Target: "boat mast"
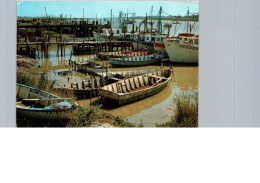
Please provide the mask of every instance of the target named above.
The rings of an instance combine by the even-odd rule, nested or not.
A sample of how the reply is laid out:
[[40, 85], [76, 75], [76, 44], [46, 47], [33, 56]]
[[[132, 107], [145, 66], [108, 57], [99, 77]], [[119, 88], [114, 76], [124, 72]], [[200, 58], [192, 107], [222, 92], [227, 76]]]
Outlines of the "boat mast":
[[189, 23], [189, 6], [188, 8], [187, 15], [188, 13], [187, 20], [187, 32], [190, 32], [188, 31]]
[[159, 34], [162, 33], [162, 22], [161, 18], [162, 10], [162, 6], [160, 6], [159, 14], [158, 27], [158, 32]]
[[151, 42], [152, 40], [152, 31], [153, 27], [152, 18], [153, 11], [153, 7], [152, 5], [151, 14]]

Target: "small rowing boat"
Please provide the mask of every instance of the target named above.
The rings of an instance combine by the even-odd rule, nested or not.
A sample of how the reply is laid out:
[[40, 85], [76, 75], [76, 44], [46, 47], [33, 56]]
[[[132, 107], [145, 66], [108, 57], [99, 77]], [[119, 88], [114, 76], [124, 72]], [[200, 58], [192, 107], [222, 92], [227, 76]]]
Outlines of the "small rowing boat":
[[17, 83], [16, 86], [16, 95], [17, 99], [16, 106], [17, 115], [20, 117], [43, 120], [60, 120], [61, 123], [65, 123], [66, 121], [71, 119], [73, 116], [73, 111], [77, 108], [77, 104], [75, 103], [68, 102], [67, 100], [71, 100], [73, 98], [62, 98], [48, 92], [31, 87]]
[[166, 70], [161, 70], [151, 73], [138, 76], [126, 79], [121, 80], [115, 83], [108, 85], [105, 86], [100, 89], [100, 94], [104, 99], [120, 105], [145, 98], [159, 92], [160, 91], [166, 87], [172, 76], [172, 69], [168, 69]]
[[143, 56], [128, 57], [118, 58], [109, 58], [109, 60], [112, 65], [127, 66], [142, 66], [152, 64], [160, 63], [160, 62], [163, 57], [164, 56], [157, 53], [153, 53], [155, 54], [151, 54]]

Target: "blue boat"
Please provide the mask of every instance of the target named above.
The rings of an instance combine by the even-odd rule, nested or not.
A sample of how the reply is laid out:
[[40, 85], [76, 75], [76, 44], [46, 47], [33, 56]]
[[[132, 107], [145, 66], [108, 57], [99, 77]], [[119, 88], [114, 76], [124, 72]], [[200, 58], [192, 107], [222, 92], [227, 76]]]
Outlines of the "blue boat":
[[162, 58], [163, 58], [163, 55], [156, 53], [152, 54], [143, 56], [127, 57], [117, 58], [109, 58], [109, 60], [112, 65], [127, 66], [142, 66], [152, 64], [160, 63]]

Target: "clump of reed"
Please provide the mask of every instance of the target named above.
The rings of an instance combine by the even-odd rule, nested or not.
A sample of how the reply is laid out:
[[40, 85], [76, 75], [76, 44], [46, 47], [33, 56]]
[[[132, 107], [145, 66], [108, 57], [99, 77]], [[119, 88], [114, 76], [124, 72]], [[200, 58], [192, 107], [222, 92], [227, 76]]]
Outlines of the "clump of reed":
[[34, 77], [32, 77], [29, 73], [18, 71], [16, 77], [17, 75], [17, 83], [22, 84], [33, 87], [37, 86], [36, 85], [36, 81]]
[[173, 109], [174, 113], [173, 117], [172, 117], [171, 121], [161, 124], [157, 124], [154, 126], [159, 127], [198, 127], [198, 92], [196, 91], [191, 91], [193, 92], [187, 91], [186, 91], [174, 96], [173, 101], [177, 108]]
[[49, 79], [48, 77], [48, 73], [46, 70], [42, 72], [39, 77], [35, 76], [33, 76], [29, 73], [22, 71], [18, 71], [17, 74], [17, 83], [22, 84], [36, 88], [47, 91], [48, 92], [52, 91], [53, 85], [55, 84], [56, 80], [54, 79]]
[[95, 123], [96, 122], [104, 123], [102, 122], [104, 122], [109, 124], [115, 127], [143, 127], [143, 123], [139, 124], [138, 125], [127, 121], [128, 120], [121, 116], [115, 116], [109, 113], [101, 111], [100, 109], [101, 105], [89, 108], [91, 107], [80, 106], [78, 107], [78, 111], [74, 113], [74, 118], [65, 126], [68, 127], [89, 127]]

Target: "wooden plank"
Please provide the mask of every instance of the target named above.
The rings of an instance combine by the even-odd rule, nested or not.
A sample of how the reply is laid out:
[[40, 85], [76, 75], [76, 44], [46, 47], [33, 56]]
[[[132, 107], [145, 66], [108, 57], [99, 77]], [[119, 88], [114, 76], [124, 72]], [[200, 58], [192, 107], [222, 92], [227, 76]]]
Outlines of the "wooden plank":
[[144, 86], [144, 82], [142, 76], [138, 76], [138, 79], [141, 87], [142, 86], [143, 87]]
[[118, 89], [118, 93], [122, 93], [122, 86], [120, 82], [118, 83], [116, 83], [117, 89]]
[[118, 91], [115, 83], [113, 83], [112, 86], [115, 93], [118, 93]]
[[135, 89], [135, 86], [133, 78], [129, 78], [130, 84], [132, 90]]
[[82, 89], [85, 89], [85, 83], [83, 79], [82, 82]]
[[134, 77], [134, 81], [136, 88], [139, 88], [139, 84], [138, 79], [137, 77]]
[[146, 86], [148, 85], [148, 78], [149, 77], [142, 75], [145, 87]]
[[125, 81], [127, 91], [130, 91], [131, 89], [131, 87], [128, 79], [124, 80], [124, 83]]
[[152, 77], [148, 78], [150, 79], [151, 84], [154, 84], [154, 78]]
[[109, 91], [115, 92], [113, 91], [115, 90], [113, 90], [111, 85], [109, 85], [107, 86], [108, 90]]
[[121, 81], [122, 88], [122, 92], [124, 93], [128, 92], [127, 91], [126, 85], [124, 81]]

